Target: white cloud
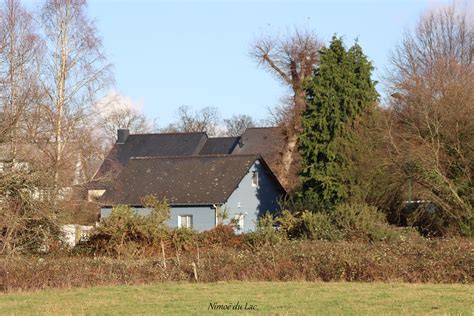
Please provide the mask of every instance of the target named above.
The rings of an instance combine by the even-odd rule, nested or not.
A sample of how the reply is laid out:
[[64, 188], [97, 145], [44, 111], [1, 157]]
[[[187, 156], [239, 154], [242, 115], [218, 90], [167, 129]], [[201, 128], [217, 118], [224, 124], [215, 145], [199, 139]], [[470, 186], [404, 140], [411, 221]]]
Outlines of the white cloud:
[[143, 112], [144, 104], [143, 100], [133, 100], [129, 97], [121, 94], [119, 91], [111, 90], [107, 95], [97, 102], [96, 109], [100, 115], [105, 116], [114, 110], [122, 108], [129, 108], [134, 109], [141, 113]]

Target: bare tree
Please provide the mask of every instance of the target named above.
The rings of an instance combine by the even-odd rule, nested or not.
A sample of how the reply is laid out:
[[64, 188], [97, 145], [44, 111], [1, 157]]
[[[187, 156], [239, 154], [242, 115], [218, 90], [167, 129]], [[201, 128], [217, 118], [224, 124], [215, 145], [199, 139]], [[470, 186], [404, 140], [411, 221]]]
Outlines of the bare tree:
[[282, 157], [283, 173], [281, 177], [287, 183], [291, 167], [297, 154], [297, 140], [298, 134], [301, 130], [301, 122], [300, 118], [301, 114], [305, 109], [305, 94], [303, 86], [303, 82], [312, 75], [314, 67], [319, 62], [319, 50], [322, 45], [315, 34], [311, 31], [303, 29], [296, 29], [286, 37], [262, 36], [253, 43], [251, 48], [250, 55], [254, 58], [256, 62], [278, 78], [285, 85], [290, 88], [292, 95], [292, 99], [290, 105], [285, 108], [284, 115], [288, 117], [281, 121], [287, 141]]
[[77, 133], [87, 125], [91, 107], [95, 102], [99, 92], [110, 82], [110, 66], [107, 62], [102, 50], [102, 44], [94, 24], [86, 15], [86, 2], [82, 0], [49, 0], [43, 5], [41, 19], [46, 39], [48, 54], [44, 61], [42, 80], [48, 107], [48, 120], [51, 127], [51, 140], [54, 145], [54, 152], [48, 152], [52, 160], [52, 167], [54, 171], [54, 187], [58, 187], [61, 167], [70, 159], [63, 159], [65, 152], [73, 156], [76, 152], [73, 140], [79, 139]]
[[121, 95], [116, 93], [112, 93], [107, 96], [104, 101], [102, 101], [97, 105], [95, 110], [97, 115], [95, 116], [99, 118], [97, 123], [102, 127], [106, 137], [111, 140], [116, 141], [117, 135], [117, 129], [129, 129], [133, 133], [149, 133], [152, 129], [151, 124], [145, 115], [139, 110], [133, 107], [133, 106], [128, 99]]
[[176, 122], [171, 124], [161, 131], [170, 132], [205, 132], [211, 136], [215, 136], [220, 133], [219, 129], [220, 115], [216, 107], [205, 107], [197, 111], [192, 111], [191, 107], [187, 106], [182, 106], [178, 108], [177, 113], [178, 118]]
[[253, 118], [247, 115], [234, 115], [229, 119], [224, 119], [224, 123], [226, 131], [225, 132], [226, 136], [230, 136], [232, 137], [239, 136], [243, 134], [247, 128], [252, 127], [256, 127], [257, 125], [253, 119]]
[[0, 103], [2, 107], [2, 127], [4, 137], [9, 143], [9, 159], [15, 161], [17, 157], [18, 145], [21, 138], [25, 136], [21, 130], [25, 124], [26, 112], [30, 110], [37, 103], [38, 89], [37, 83], [38, 69], [37, 61], [40, 50], [40, 40], [33, 27], [33, 19], [30, 13], [21, 6], [20, 1], [16, 0], [6, 0], [1, 7], [0, 25], [0, 97], [1, 95]]
[[116, 140], [117, 134], [117, 129], [129, 129], [131, 133], [146, 133], [151, 131], [151, 128], [145, 115], [137, 110], [126, 106], [115, 108], [105, 115], [103, 119], [103, 126], [106, 133], [109, 138]]
[[390, 140], [393, 162], [405, 171], [405, 176], [410, 185], [408, 200], [416, 195], [420, 199], [432, 200], [443, 209], [445, 218], [456, 221], [466, 220], [466, 216], [472, 213], [474, 191], [473, 187], [474, 157], [474, 69], [472, 64], [474, 52], [474, 28], [469, 10], [461, 12], [451, 5], [429, 12], [421, 18], [414, 32], [408, 33], [392, 55], [392, 69], [388, 77], [388, 88], [393, 97], [392, 102], [392, 119], [390, 123], [394, 128], [388, 129], [387, 139]]
[[289, 96], [283, 96], [278, 104], [272, 107], [267, 107], [267, 117], [263, 119], [264, 125], [274, 127], [278, 127], [285, 126], [288, 118], [292, 116], [293, 102], [293, 98]]

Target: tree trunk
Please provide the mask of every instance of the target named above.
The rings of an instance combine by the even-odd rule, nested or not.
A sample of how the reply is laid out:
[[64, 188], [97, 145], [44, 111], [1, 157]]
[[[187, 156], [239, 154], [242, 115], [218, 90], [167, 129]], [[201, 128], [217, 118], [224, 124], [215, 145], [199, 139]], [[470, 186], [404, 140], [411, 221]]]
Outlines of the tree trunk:
[[62, 121], [65, 97], [65, 87], [67, 75], [67, 57], [68, 35], [68, 28], [67, 21], [68, 9], [66, 9], [66, 16], [61, 24], [60, 35], [59, 42], [60, 40], [60, 64], [58, 69], [56, 82], [57, 88], [56, 111], [55, 129], [56, 151], [54, 177], [54, 188], [56, 192], [59, 188], [59, 171], [62, 155], [63, 146], [62, 145], [63, 140], [62, 137]]
[[10, 43], [8, 60], [9, 66], [9, 79], [10, 93], [9, 97], [10, 109], [10, 114], [9, 123], [11, 130], [11, 135], [10, 133], [11, 141], [11, 146], [10, 159], [12, 160], [13, 166], [16, 159], [17, 151], [17, 146], [16, 142], [17, 134], [19, 109], [17, 109], [17, 105], [16, 101], [17, 97], [16, 78], [16, 70], [15, 53], [16, 49], [15, 42], [16, 35], [15, 34], [15, 22], [16, 18], [14, 15], [13, 8], [9, 7], [9, 16], [8, 17], [10, 21], [9, 26], [9, 31]]
[[305, 101], [305, 95], [304, 90], [300, 87], [294, 86], [295, 94], [293, 98], [294, 102], [294, 111], [289, 125], [286, 129], [286, 141], [284, 149], [282, 153], [282, 158], [281, 162], [283, 167], [281, 179], [282, 181], [282, 185], [287, 189], [291, 187], [292, 183], [291, 178], [292, 167], [295, 162], [295, 157], [298, 153], [298, 136], [302, 130], [301, 121], [301, 115], [304, 110], [306, 106]]

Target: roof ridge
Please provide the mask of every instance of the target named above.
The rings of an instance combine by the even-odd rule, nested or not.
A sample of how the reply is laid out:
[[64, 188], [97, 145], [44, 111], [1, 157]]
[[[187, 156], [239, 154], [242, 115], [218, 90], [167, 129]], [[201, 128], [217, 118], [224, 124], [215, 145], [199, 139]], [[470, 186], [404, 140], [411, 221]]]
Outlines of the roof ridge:
[[209, 137], [206, 132], [170, 132], [168, 133], [141, 133], [131, 134], [127, 137], [134, 136], [142, 136], [159, 135], [182, 135], [197, 134], [201, 134], [205, 135]]
[[157, 157], [153, 156], [142, 156], [130, 157], [130, 160], [143, 160], [174, 159], [178, 159], [178, 158], [182, 159], [187, 158], [185, 159], [198, 158], [211, 158], [215, 157], [216, 158], [237, 157], [254, 157], [259, 158], [262, 156], [259, 154], [212, 154], [210, 155], [198, 155], [176, 156], [161, 156]]
[[215, 139], [230, 138], [228, 139], [233, 138], [239, 138], [242, 136], [217, 136], [215, 137], [208, 137], [208, 139]]
[[[280, 129], [280, 127], [276, 126], [271, 126], [269, 127], [247, 127], [246, 130], [251, 129]], [[245, 131], [244, 132], [245, 134]]]

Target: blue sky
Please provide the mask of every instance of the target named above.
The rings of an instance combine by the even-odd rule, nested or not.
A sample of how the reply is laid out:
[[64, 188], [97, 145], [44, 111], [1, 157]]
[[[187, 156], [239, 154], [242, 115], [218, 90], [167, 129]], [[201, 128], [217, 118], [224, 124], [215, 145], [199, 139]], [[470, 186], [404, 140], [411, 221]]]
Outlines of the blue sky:
[[376, 68], [375, 80], [382, 76], [388, 64], [389, 53], [401, 38], [405, 29], [413, 26], [422, 12], [443, 2], [439, 1], [367, 1], [228, 1], [184, 2], [91, 0], [89, 4], [90, 16], [95, 19], [109, 59], [113, 63], [116, 81], [115, 89], [135, 102], [143, 104], [143, 111], [151, 118], [158, 118], [158, 125], [163, 126], [175, 119], [175, 109], [182, 105], [189, 105], [195, 107], [216, 106], [225, 118], [234, 114], [249, 114], [257, 120], [266, 116], [268, 107], [275, 106], [286, 91], [280, 82], [255, 64], [248, 54], [252, 40], [263, 32], [286, 32], [296, 26], [311, 27], [326, 43], [334, 33], [344, 37], [346, 44], [351, 45], [356, 37]]

